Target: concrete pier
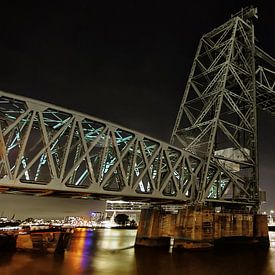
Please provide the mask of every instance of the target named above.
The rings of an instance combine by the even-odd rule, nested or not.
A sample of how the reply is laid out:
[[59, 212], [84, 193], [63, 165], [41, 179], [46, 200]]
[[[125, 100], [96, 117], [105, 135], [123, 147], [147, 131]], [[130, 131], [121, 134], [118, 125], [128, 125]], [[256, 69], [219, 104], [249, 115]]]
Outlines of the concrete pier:
[[258, 244], [265, 247], [269, 246], [267, 219], [266, 215], [257, 215], [245, 213], [237, 213], [233, 211], [229, 212], [217, 213], [212, 210], [206, 209], [202, 209], [188, 208], [175, 211], [166, 211], [160, 208], [142, 209], [136, 240], [136, 246], [169, 246], [171, 237], [173, 240], [173, 248], [194, 249], [199, 249], [210, 248], [219, 243], [232, 243], [237, 242]]

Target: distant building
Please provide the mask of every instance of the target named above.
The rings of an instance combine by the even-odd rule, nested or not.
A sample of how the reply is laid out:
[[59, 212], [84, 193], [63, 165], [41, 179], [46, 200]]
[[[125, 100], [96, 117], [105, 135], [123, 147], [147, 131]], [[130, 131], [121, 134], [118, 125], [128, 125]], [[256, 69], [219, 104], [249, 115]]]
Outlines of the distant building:
[[106, 212], [108, 217], [111, 217], [115, 211], [118, 215], [118, 213], [123, 213], [128, 215], [130, 220], [134, 220], [137, 222], [139, 221], [140, 213], [142, 208], [147, 206], [149, 204], [145, 203], [138, 202], [124, 201], [120, 200], [118, 201], [114, 201], [108, 200], [106, 203]]

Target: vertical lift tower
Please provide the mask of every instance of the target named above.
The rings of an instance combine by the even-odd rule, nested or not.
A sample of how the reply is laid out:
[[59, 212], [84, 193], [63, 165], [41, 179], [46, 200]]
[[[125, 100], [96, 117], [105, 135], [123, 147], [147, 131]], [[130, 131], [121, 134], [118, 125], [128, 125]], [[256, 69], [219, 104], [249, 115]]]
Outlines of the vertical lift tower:
[[205, 163], [197, 185], [196, 203], [203, 203], [212, 199], [222, 202], [232, 202], [242, 204], [249, 202], [257, 209], [259, 202], [258, 167], [257, 146], [257, 128], [255, 62], [255, 39], [252, 19], [256, 17], [256, 9], [250, 8], [241, 11], [224, 24], [203, 36], [200, 41], [180, 107], [172, 135], [171, 142], [204, 158]]
[[141, 223], [137, 238], [137, 244], [150, 245], [160, 245], [166, 242], [166, 237], [172, 237], [175, 241], [175, 245], [187, 248], [200, 248], [204, 246], [213, 245], [214, 241], [229, 237], [246, 238], [269, 245], [266, 217], [257, 214], [260, 202], [259, 189], [257, 138], [257, 106], [272, 112], [275, 110], [274, 75], [275, 60], [255, 45], [253, 19], [257, 18], [257, 8], [248, 7], [235, 14], [224, 24], [201, 37], [178, 113], [171, 139], [171, 143], [199, 156], [205, 160], [203, 167], [194, 184], [193, 201], [175, 213], [170, 213], [153, 209], [145, 211], [142, 216], [146, 214], [147, 224]]

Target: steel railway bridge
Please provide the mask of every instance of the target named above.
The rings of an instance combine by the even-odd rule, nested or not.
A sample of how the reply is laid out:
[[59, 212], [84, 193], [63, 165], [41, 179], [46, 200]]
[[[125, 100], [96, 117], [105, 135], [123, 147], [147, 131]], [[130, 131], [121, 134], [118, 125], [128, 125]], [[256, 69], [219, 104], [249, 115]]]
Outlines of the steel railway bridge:
[[43, 102], [0, 91], [0, 184], [1, 192], [20, 193], [31, 193], [42, 196], [47, 195], [81, 197], [118, 197], [135, 200], [170, 202], [183, 202], [187, 204], [231, 204], [250, 205], [256, 209], [259, 203], [257, 135], [257, 107], [275, 114], [275, 60], [255, 44], [253, 21], [257, 16], [257, 8], [247, 8], [234, 15], [224, 24], [202, 36], [194, 60], [175, 124], [170, 143], [166, 143], [140, 133], [100, 119]]

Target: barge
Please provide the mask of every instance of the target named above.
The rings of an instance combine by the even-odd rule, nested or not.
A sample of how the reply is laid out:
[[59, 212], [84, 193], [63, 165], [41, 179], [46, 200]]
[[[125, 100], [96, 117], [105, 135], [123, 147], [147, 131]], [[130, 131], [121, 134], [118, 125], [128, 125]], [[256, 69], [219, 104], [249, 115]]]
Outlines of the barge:
[[52, 227], [37, 227], [25, 226], [27, 227], [18, 228], [18, 230], [11, 230], [13, 231], [5, 230], [1, 230], [0, 237], [0, 250], [4, 251], [8, 250], [23, 251], [35, 252], [48, 253], [61, 253], [65, 251], [65, 250], [69, 250], [70, 244], [71, 239], [74, 231], [72, 228]]

